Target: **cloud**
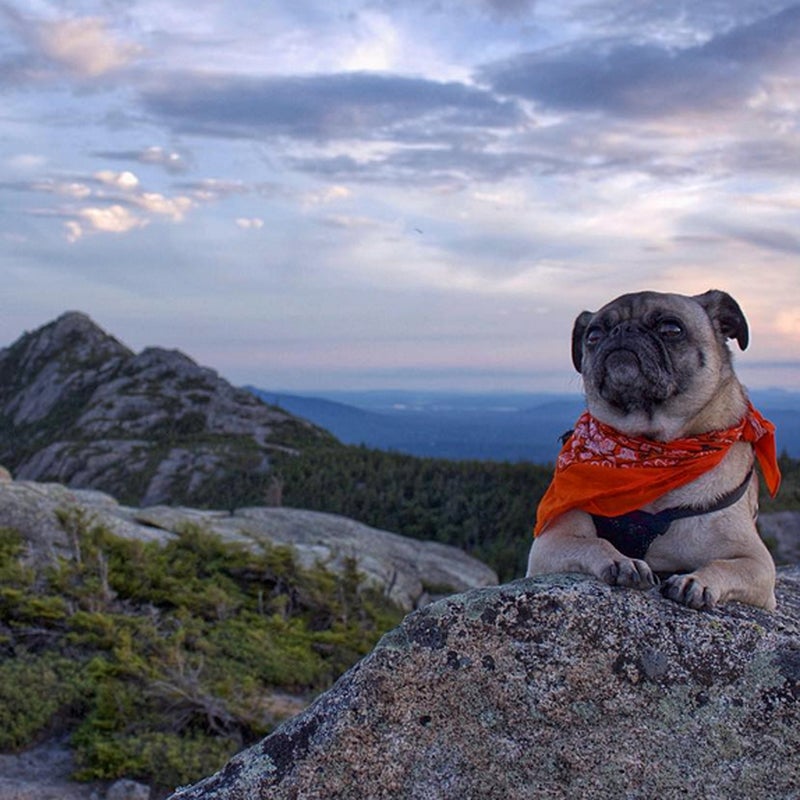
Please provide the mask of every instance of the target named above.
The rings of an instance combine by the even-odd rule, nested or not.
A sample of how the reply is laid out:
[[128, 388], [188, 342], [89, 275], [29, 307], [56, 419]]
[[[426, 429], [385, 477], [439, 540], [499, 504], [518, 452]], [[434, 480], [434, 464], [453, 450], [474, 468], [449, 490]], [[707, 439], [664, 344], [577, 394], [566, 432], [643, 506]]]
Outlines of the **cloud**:
[[137, 163], [162, 167], [165, 171], [171, 174], [182, 174], [189, 170], [189, 161], [186, 155], [176, 151], [163, 148], [159, 146], [151, 146], [140, 150], [98, 151], [94, 155], [100, 158], [123, 161], [132, 161]]
[[46, 164], [46, 159], [43, 155], [29, 154], [20, 154], [6, 159], [7, 166], [14, 170], [23, 171], [31, 171], [40, 169]]
[[427, 79], [359, 72], [327, 75], [253, 78], [234, 75], [172, 74], [160, 83], [142, 90], [142, 101], [147, 110], [170, 123], [176, 130], [216, 136], [259, 138], [269, 135], [321, 141], [362, 139], [373, 140], [402, 135], [412, 140], [424, 140], [435, 127], [484, 128], [504, 127], [521, 122], [522, 114], [515, 102], [498, 99], [484, 90], [456, 82], [442, 83]]
[[378, 71], [391, 69], [402, 51], [401, 41], [396, 28], [389, 16], [369, 10], [362, 10], [356, 17], [363, 31], [352, 47], [348, 49], [341, 67], [347, 71], [360, 70]]
[[95, 173], [94, 178], [101, 183], [125, 191], [131, 191], [136, 189], [139, 185], [139, 180], [136, 175], [128, 171], [124, 171], [119, 173], [108, 170], [104, 170]]
[[[346, 182], [386, 182], [403, 185], [428, 185], [447, 186], [452, 189], [463, 188], [473, 180], [496, 183], [522, 176], [568, 174], [573, 175], [585, 171], [598, 172], [606, 165], [584, 161], [579, 150], [567, 155], [546, 143], [538, 144], [532, 135], [526, 143], [489, 142], [467, 146], [462, 142], [455, 141], [451, 144], [410, 147], [398, 146], [375, 155], [359, 158], [348, 155], [313, 155], [291, 157], [287, 162], [292, 168], [331, 180]], [[591, 153], [596, 156], [596, 146]], [[458, 138], [454, 131], [452, 139]]]
[[320, 224], [336, 229], [345, 230], [355, 230], [368, 231], [380, 228], [380, 224], [375, 220], [371, 218], [363, 216], [329, 215], [320, 219]]
[[165, 217], [176, 223], [183, 222], [189, 212], [203, 202], [219, 199], [217, 195], [193, 196], [182, 194], [171, 196], [143, 189], [137, 176], [129, 171], [99, 170], [89, 178], [77, 180], [65, 180], [50, 178], [33, 181], [0, 184], [0, 188], [13, 191], [49, 194], [61, 199], [60, 207], [48, 210], [39, 209], [29, 212], [39, 216], [53, 216], [66, 219], [65, 232], [69, 241], [78, 241], [86, 232], [126, 233], [148, 225], [152, 217]]
[[800, 6], [792, 6], [772, 16], [742, 25], [699, 44], [681, 47], [671, 47], [655, 39], [647, 42], [613, 39], [586, 41], [549, 50], [521, 55], [484, 67], [478, 71], [478, 78], [503, 95], [530, 99], [543, 108], [559, 110], [595, 111], [630, 117], [660, 118], [679, 113], [711, 114], [727, 111], [735, 112], [764, 88], [774, 72], [792, 71], [800, 62]]
[[178, 183], [177, 187], [187, 192], [195, 199], [200, 202], [213, 202], [225, 199], [232, 196], [249, 194], [256, 188], [240, 180], [229, 180], [209, 178]]
[[70, 243], [74, 243], [80, 239], [83, 235], [83, 229], [79, 222], [75, 220], [69, 220], [64, 223], [65, 235], [67, 239]]
[[195, 201], [187, 196], [166, 197], [163, 193], [143, 191], [139, 190], [140, 182], [137, 176], [131, 172], [125, 171], [119, 173], [107, 170], [95, 173], [94, 178], [103, 184], [121, 190], [125, 195], [128, 202], [151, 214], [170, 217], [173, 221], [178, 222], [182, 221], [187, 213], [196, 205]]
[[535, 4], [535, 0], [483, 0], [491, 11], [502, 17], [508, 16], [513, 17], [519, 17], [524, 16], [532, 12]]
[[[796, 175], [800, 169], [800, 141], [793, 135], [782, 137], [779, 131], [773, 130], [773, 135], [769, 137], [756, 137], [741, 140], [732, 144], [729, 150], [731, 169], [737, 171], [759, 172], [763, 174], [779, 177]], [[780, 194], [775, 192], [773, 197]]]
[[139, 155], [139, 159], [142, 163], [162, 166], [168, 173], [180, 173], [184, 172], [189, 168], [185, 158], [182, 154], [175, 151], [167, 151], [160, 147], [156, 146], [152, 146], [147, 148]]
[[187, 196], [167, 197], [160, 193], [144, 192], [135, 196], [133, 201], [140, 208], [152, 214], [169, 217], [175, 222], [181, 222], [189, 211], [195, 206], [195, 202]]
[[51, 179], [47, 179], [27, 184], [21, 187], [27, 190], [52, 194], [75, 199], [84, 199], [92, 195], [92, 190], [87, 184], [80, 181], [59, 181]]
[[304, 205], [309, 207], [325, 205], [350, 198], [352, 193], [346, 186], [334, 185], [321, 190], [307, 194], [304, 199]]
[[42, 55], [76, 75], [94, 78], [119, 69], [131, 63], [143, 50], [136, 45], [121, 41], [108, 31], [105, 23], [102, 19], [94, 17], [77, 18], [38, 22], [33, 29], [33, 40]]
[[235, 222], [238, 227], [244, 230], [259, 229], [263, 228], [264, 224], [263, 220], [259, 218], [237, 218]]
[[87, 207], [79, 209], [76, 213], [77, 219], [69, 220], [65, 223], [66, 237], [71, 242], [75, 242], [84, 235], [87, 227], [94, 231], [108, 233], [126, 233], [134, 229], [146, 226], [148, 221], [134, 214], [129, 209], [117, 204], [105, 207]]
[[[513, 22], [530, 16], [536, 8], [537, 0], [479, 0], [467, 3], [459, 0], [406, 0], [402, 6], [406, 8], [416, 6], [424, 14], [433, 16], [438, 15], [446, 19], [449, 27], [454, 28], [452, 21], [454, 17], [460, 21], [475, 16], [483, 23], [487, 15], [491, 17], [502, 21], [508, 18]], [[398, 5], [395, 0], [375, 0], [379, 4], [389, 12], [396, 12]]]
[[750, 24], [754, 21], [778, 13], [791, 4], [791, 0], [761, 0], [755, 4], [752, 0], [708, 0], [702, 3], [665, 3], [661, 0], [589, 0], [563, 5], [564, 18], [579, 30], [596, 38], [606, 36], [625, 37], [638, 40], [651, 39], [673, 46], [697, 45], [721, 33]]
[[729, 237], [760, 248], [793, 255], [800, 255], [800, 238], [792, 232], [785, 230], [770, 228], [742, 227], [731, 227], [724, 231]]

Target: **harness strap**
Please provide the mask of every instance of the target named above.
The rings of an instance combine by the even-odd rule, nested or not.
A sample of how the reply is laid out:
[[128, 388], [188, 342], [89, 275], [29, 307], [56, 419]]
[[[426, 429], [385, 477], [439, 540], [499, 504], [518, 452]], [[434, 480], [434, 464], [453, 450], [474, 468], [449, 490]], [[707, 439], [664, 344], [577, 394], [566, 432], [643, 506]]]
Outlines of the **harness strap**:
[[659, 536], [664, 534], [675, 520], [711, 513], [722, 510], [732, 505], [742, 498], [746, 492], [754, 471], [754, 464], [749, 470], [740, 485], [720, 498], [710, 506], [699, 508], [688, 506], [677, 506], [654, 513], [638, 510], [614, 517], [592, 515], [598, 536], [607, 540], [622, 553], [630, 558], [643, 559], [652, 542]]

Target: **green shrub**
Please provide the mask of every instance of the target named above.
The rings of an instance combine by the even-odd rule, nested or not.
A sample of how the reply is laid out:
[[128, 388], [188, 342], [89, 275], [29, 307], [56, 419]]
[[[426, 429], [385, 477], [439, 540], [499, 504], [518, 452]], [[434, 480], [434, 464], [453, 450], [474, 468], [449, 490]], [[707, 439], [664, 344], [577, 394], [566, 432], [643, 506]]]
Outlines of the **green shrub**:
[[[341, 576], [320, 567], [302, 569], [290, 548], [265, 546], [252, 550], [226, 542], [200, 527], [188, 526], [165, 545], [123, 540], [74, 509], [59, 514], [74, 556], [35, 572], [20, 563], [25, 548], [17, 533], [0, 529], [0, 628], [9, 657], [0, 662], [0, 749], [21, 748], [57, 724], [71, 730], [80, 779], [141, 778], [166, 788], [196, 780], [222, 764], [233, 752], [269, 732], [277, 721], [268, 701], [272, 692], [291, 692], [307, 698], [325, 689], [400, 619], [401, 613], [381, 595], [362, 586], [362, 578], [352, 562]], [[35, 641], [35, 654], [26, 646]]]
[[25, 543], [17, 530], [6, 527], [0, 527], [0, 586], [6, 586], [10, 585], [28, 587], [32, 582], [34, 578], [33, 570], [23, 564], [22, 560], [25, 550]]
[[74, 777], [80, 780], [112, 780], [124, 775], [145, 780], [164, 787], [174, 787], [192, 782], [219, 769], [236, 751], [236, 744], [229, 740], [198, 735], [183, 736], [173, 733], [150, 732], [136, 735], [114, 735], [102, 740], [94, 739], [76, 749], [78, 768]]
[[58, 717], [66, 718], [80, 708], [86, 688], [82, 683], [79, 664], [52, 652], [36, 655], [23, 652], [13, 658], [7, 658], [0, 661], [0, 750], [14, 750], [29, 743], [55, 724]]

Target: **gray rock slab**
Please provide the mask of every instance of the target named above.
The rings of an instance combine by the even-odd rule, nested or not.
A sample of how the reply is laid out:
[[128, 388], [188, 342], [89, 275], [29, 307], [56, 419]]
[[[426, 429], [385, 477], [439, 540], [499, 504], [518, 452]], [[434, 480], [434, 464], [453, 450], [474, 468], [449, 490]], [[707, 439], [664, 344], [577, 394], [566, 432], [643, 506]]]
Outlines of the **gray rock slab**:
[[413, 798], [417, 800], [531, 800], [559, 798], [754, 798], [797, 798], [800, 777], [800, 568], [780, 571], [776, 613], [732, 603], [712, 612], [698, 612], [663, 599], [659, 594], [610, 587], [585, 576], [549, 576], [456, 595], [412, 613], [367, 656], [303, 714], [286, 723], [261, 742], [237, 755], [217, 774], [172, 794], [172, 800], [290, 800]]
[[31, 560], [51, 559], [57, 555], [71, 556], [68, 539], [58, 519], [58, 511], [81, 508], [88, 518], [125, 538], [165, 543], [188, 524], [198, 525], [230, 542], [254, 548], [270, 545], [289, 545], [293, 547], [301, 564], [308, 567], [320, 563], [335, 572], [344, 570], [348, 559], [353, 559], [365, 578], [407, 611], [429, 602], [434, 597], [498, 583], [496, 573], [489, 567], [455, 547], [417, 540], [373, 528], [340, 516], [286, 508], [246, 508], [233, 513], [166, 506], [154, 506], [141, 509], [122, 506], [111, 496], [96, 490], [68, 488], [60, 484], [28, 481], [0, 481], [0, 525], [15, 528], [28, 540]]
[[29, 544], [29, 554], [32, 561], [50, 560], [58, 555], [70, 557], [71, 552], [67, 536], [58, 518], [58, 512], [73, 509], [82, 509], [90, 520], [106, 525], [115, 535], [147, 541], [165, 542], [174, 535], [163, 529], [134, 522], [132, 511], [119, 505], [113, 497], [97, 490], [69, 488], [57, 483], [41, 483], [30, 481], [0, 481], [0, 526], [17, 529]]
[[186, 523], [200, 524], [229, 540], [256, 546], [260, 543], [292, 546], [305, 566], [321, 563], [334, 571], [342, 571], [348, 558], [353, 559], [366, 578], [387, 593], [398, 605], [409, 610], [426, 603], [434, 596], [459, 592], [471, 588], [497, 584], [497, 575], [492, 569], [457, 548], [442, 544], [414, 539], [374, 528], [341, 516], [297, 509], [264, 507], [240, 509], [231, 514], [161, 506], [142, 509], [136, 513], [135, 520], [174, 531]]

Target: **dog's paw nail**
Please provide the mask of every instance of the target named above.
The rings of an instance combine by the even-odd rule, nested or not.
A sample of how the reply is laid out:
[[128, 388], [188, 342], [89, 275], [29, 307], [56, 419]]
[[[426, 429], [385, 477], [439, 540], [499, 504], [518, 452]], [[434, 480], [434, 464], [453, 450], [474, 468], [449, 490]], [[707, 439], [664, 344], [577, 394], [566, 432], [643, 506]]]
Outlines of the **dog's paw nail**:
[[615, 562], [611, 562], [601, 571], [601, 577], [603, 581], [610, 585], [616, 585], [619, 574], [619, 565]]
[[696, 610], [712, 610], [716, 605], [716, 598], [712, 590], [693, 577], [677, 575], [669, 578], [662, 584], [660, 589], [663, 596], [676, 602]]
[[650, 568], [644, 561], [638, 560], [621, 559], [608, 562], [598, 574], [601, 579], [609, 585], [640, 589], [650, 589], [657, 583]]
[[712, 610], [716, 605], [716, 600], [713, 595], [711, 591], [707, 586], [703, 590], [703, 604], [702, 608], [706, 610]]
[[657, 580], [648, 564], [642, 560], [633, 560], [633, 564], [635, 568], [637, 583], [638, 588], [651, 588], [655, 586], [657, 582]]
[[660, 589], [661, 593], [664, 597], [675, 601], [680, 602], [681, 587], [673, 576], [661, 583]]

